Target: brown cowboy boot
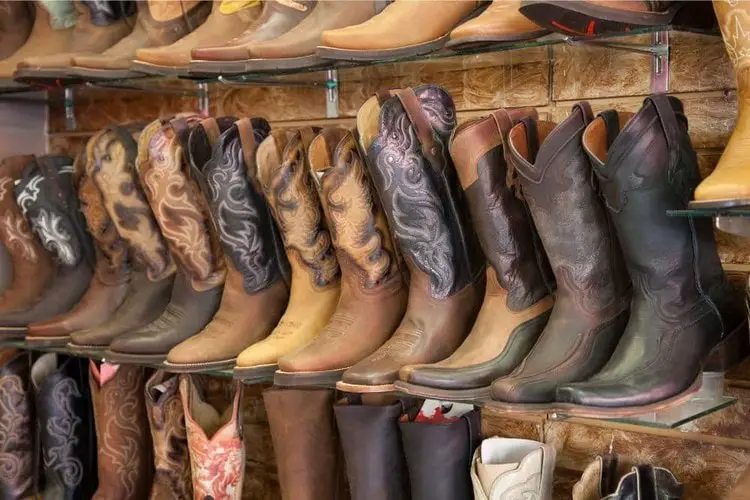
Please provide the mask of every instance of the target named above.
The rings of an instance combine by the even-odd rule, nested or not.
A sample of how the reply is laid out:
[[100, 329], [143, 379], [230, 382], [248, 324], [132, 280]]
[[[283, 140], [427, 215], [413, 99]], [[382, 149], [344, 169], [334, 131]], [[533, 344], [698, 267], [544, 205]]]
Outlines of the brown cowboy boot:
[[[213, 320], [199, 333], [178, 345], [169, 352], [165, 365], [172, 371], [194, 370], [198, 368], [233, 368], [237, 356], [247, 347], [267, 337], [278, 323], [288, 303], [288, 265], [281, 241], [256, 178], [255, 147], [268, 135], [270, 128], [265, 119], [241, 119], [232, 125], [232, 119], [224, 120], [228, 129], [218, 136], [221, 129], [216, 119], [205, 120], [190, 133], [190, 157], [196, 176], [203, 177], [208, 199], [227, 263], [227, 278], [219, 308]], [[210, 153], [211, 137], [218, 137]], [[208, 156], [209, 161], [200, 161]]]
[[34, 236], [14, 196], [13, 185], [20, 180], [24, 168], [34, 160], [34, 156], [13, 156], [5, 159], [0, 163], [0, 241], [8, 251], [12, 267], [11, 271], [12, 279], [5, 291], [0, 296], [0, 313], [15, 310], [22, 310], [31, 306], [40, 296], [52, 278], [55, 266], [51, 254], [46, 251]]
[[211, 12], [211, 3], [204, 0], [149, 0], [139, 2], [137, 20], [132, 32], [110, 48], [97, 55], [78, 55], [73, 58], [70, 74], [85, 78], [127, 78], [142, 75], [130, 69], [137, 50], [145, 48], [167, 46], [186, 36], [201, 25]]
[[20, 2], [13, 0], [4, 0], [2, 4], [0, 19], [0, 60], [8, 58], [25, 44], [31, 33], [34, 22], [34, 13], [32, 5], [28, 2]]
[[18, 63], [14, 78], [18, 81], [23, 81], [43, 78], [50, 79], [58, 79], [67, 77], [74, 57], [78, 55], [97, 55], [108, 49], [132, 31], [132, 22], [128, 19], [135, 14], [136, 4], [134, 0], [80, 0], [75, 2], [75, 6], [78, 13], [77, 22], [71, 36], [70, 44], [64, 52], [25, 58]]
[[98, 474], [99, 486], [92, 500], [142, 500], [148, 497], [152, 482], [151, 443], [145, 401], [145, 368], [131, 365], [115, 365], [103, 362], [99, 367], [94, 361], [90, 360], [89, 380], [93, 403], [98, 449]]
[[160, 47], [139, 49], [136, 53], [136, 57], [132, 65], [132, 69], [149, 74], [165, 74], [186, 75], [190, 69], [191, 51], [197, 48], [207, 46], [214, 46], [238, 36], [251, 26], [261, 13], [261, 2], [237, 2], [221, 0], [212, 0], [212, 11], [207, 19], [199, 28], [171, 45]]
[[140, 136], [140, 146], [147, 147], [148, 157], [143, 157], [137, 166], [140, 179], [155, 216], [177, 265], [178, 270], [170, 301], [163, 313], [150, 324], [118, 337], [110, 345], [106, 353], [107, 359], [117, 362], [135, 362], [162, 363], [173, 347], [204, 329], [218, 309], [226, 274], [226, 263], [211, 218], [207, 200], [191, 174], [184, 151], [188, 150], [187, 140], [191, 129], [197, 126], [201, 120], [197, 115], [180, 115], [164, 125], [157, 119], [158, 131], [152, 134], [151, 126]]
[[501, 43], [513, 42], [536, 39], [547, 34], [548, 30], [542, 28], [524, 16], [519, 10], [522, 0], [493, 0], [490, 6], [478, 16], [465, 22], [451, 31], [450, 40], [446, 43], [446, 47], [455, 47], [474, 44]]
[[30, 380], [30, 353], [11, 349], [2, 349], [0, 353], [0, 433], [3, 437], [0, 441], [0, 463], [4, 464], [0, 472], [0, 496], [5, 499], [16, 499], [31, 498], [35, 492], [35, 458], [33, 401]]
[[508, 148], [507, 135], [518, 120], [528, 117], [536, 118], [536, 111], [530, 108], [513, 111], [497, 110], [491, 116], [463, 124], [454, 131], [450, 148], [481, 245], [488, 260], [485, 298], [473, 328], [463, 344], [447, 359], [431, 365], [415, 365], [402, 368], [397, 388], [410, 394], [422, 397], [453, 400], [475, 400], [489, 397], [491, 382], [515, 369], [532, 349], [548, 320], [554, 301], [551, 295], [554, 285], [552, 273], [526, 204], [518, 198], [512, 187], [507, 184], [509, 177], [505, 157]]
[[386, 219], [352, 134], [344, 129], [334, 128], [325, 130], [311, 142], [309, 155], [313, 178], [316, 183], [342, 274], [341, 295], [335, 313], [317, 338], [304, 347], [281, 358], [275, 377], [276, 385], [331, 385], [338, 381], [345, 370], [375, 352], [395, 331], [405, 312], [408, 291], [401, 257], [393, 242]]
[[[386, 100], [382, 93], [364, 104], [357, 117], [362, 149], [368, 153], [368, 164], [391, 228], [397, 239], [411, 276], [407, 311], [394, 335], [377, 351], [345, 372], [337, 389], [350, 392], [392, 392], [400, 369], [407, 365], [438, 362], [450, 356], [467, 336], [480, 308], [484, 289], [485, 262], [469, 219], [469, 211], [448, 151], [448, 140], [455, 126], [454, 105], [449, 95], [440, 87], [429, 85], [397, 92], [397, 96]], [[400, 162], [393, 159], [405, 157], [411, 161]]]
[[135, 165], [138, 152], [136, 140], [131, 129], [122, 127], [114, 127], [97, 133], [93, 139], [93, 161], [87, 162], [87, 174], [99, 189], [103, 205], [118, 234], [125, 242], [129, 251], [133, 268], [128, 289], [122, 303], [108, 320], [98, 325], [72, 333], [69, 348], [80, 354], [101, 354], [115, 338], [129, 331], [145, 326], [159, 317], [166, 307], [169, 301], [176, 268], [139, 182]]
[[78, 192], [82, 211], [95, 244], [96, 258], [96, 268], [88, 289], [76, 306], [67, 313], [49, 320], [30, 324], [27, 337], [30, 341], [43, 342], [49, 345], [64, 345], [68, 343], [71, 333], [96, 326], [108, 320], [112, 314], [122, 303], [129, 287], [130, 277], [130, 269], [126, 244], [120, 237], [105, 209], [101, 193], [94, 183], [90, 173], [91, 168], [86, 164], [93, 161], [95, 138], [88, 141], [86, 155], [81, 155], [74, 167], [74, 181], [78, 186]]
[[158, 370], [146, 382], [145, 391], [146, 405], [153, 444], [155, 470], [154, 479], [149, 500], [159, 500], [188, 499], [193, 497], [193, 490], [184, 410], [179, 392], [179, 376]]
[[245, 378], [273, 374], [277, 368], [278, 358], [306, 345], [318, 336], [333, 314], [340, 294], [340, 274], [321, 206], [310, 176], [307, 149], [315, 133], [310, 127], [295, 132], [288, 141], [284, 133], [273, 133], [259, 146], [257, 154], [258, 179], [280, 231], [291, 268], [291, 294], [286, 311], [269, 337], [248, 347], [238, 356], [235, 371], [236, 377]]

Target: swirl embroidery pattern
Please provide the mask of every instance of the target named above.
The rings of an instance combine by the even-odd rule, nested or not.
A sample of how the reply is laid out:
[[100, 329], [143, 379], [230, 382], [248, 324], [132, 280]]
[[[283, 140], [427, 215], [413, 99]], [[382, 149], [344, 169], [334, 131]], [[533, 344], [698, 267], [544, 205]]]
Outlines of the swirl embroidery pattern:
[[33, 237], [24, 218], [20, 217], [15, 217], [11, 211], [7, 211], [4, 215], [0, 216], [0, 230], [5, 233], [5, 240], [8, 247], [19, 250], [23, 258], [33, 263], [37, 262], [38, 256], [33, 245]]
[[43, 459], [45, 468], [56, 473], [67, 488], [74, 488], [80, 484], [83, 477], [83, 463], [74, 455], [74, 449], [80, 441], [76, 435], [76, 428], [82, 423], [82, 419], [76, 415], [71, 402], [72, 398], [79, 398], [83, 397], [78, 389], [74, 380], [70, 378], [65, 378], [58, 381], [52, 389], [51, 396], [54, 402], [57, 415], [49, 418], [46, 424], [46, 429], [50, 437], [60, 444], [43, 449]]
[[23, 382], [18, 375], [0, 375], [0, 491], [8, 493], [13, 497], [21, 497], [32, 485], [33, 478], [31, 433], [30, 406], [23, 388]]
[[40, 208], [36, 217], [31, 217], [29, 221], [33, 230], [39, 237], [45, 249], [55, 254], [62, 263], [69, 266], [74, 266], [77, 260], [76, 253], [72, 246], [72, 236], [63, 228], [63, 219], [59, 215]]

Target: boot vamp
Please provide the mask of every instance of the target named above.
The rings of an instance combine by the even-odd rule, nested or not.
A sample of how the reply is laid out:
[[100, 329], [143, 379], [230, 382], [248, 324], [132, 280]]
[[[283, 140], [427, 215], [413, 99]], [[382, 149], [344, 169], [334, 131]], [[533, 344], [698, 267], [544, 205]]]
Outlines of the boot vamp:
[[557, 387], [564, 383], [585, 380], [597, 373], [608, 361], [625, 329], [629, 316], [627, 307], [615, 314], [604, 315], [600, 314], [594, 315], [587, 313], [568, 297], [561, 297], [556, 302], [549, 321], [536, 343], [524, 361], [509, 375], [496, 380], [492, 385], [492, 398], [498, 400], [513, 403], [547, 403], [555, 401]]
[[23, 46], [10, 57], [0, 61], [0, 78], [7, 79], [11, 78], [19, 62], [25, 59], [35, 57], [53, 55], [62, 52], [69, 52], [72, 38], [72, 29], [67, 30], [53, 31], [44, 35], [49, 38], [43, 40], [32, 35], [25, 45]]
[[137, 50], [145, 47], [149, 47], [153, 44], [149, 38], [146, 30], [141, 23], [137, 23], [132, 32], [100, 54], [85, 55], [79, 54], [74, 57], [72, 64], [76, 66], [97, 69], [128, 69], [132, 60], [135, 56]]
[[475, 18], [460, 25], [451, 32], [451, 39], [458, 39], [477, 36], [516, 37], [529, 33], [536, 33], [544, 30], [519, 12], [520, 1], [513, 1], [495, 0], [487, 10]]

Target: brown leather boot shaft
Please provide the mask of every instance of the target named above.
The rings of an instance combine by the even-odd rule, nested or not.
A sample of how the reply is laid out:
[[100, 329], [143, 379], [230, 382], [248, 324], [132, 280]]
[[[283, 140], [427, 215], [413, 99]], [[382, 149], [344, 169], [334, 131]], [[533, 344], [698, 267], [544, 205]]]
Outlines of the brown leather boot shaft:
[[13, 0], [6, 0], [2, 2], [2, 9], [3, 13], [0, 17], [0, 60], [10, 57], [15, 52], [26, 42], [31, 33], [34, 21], [34, 14], [32, 6], [27, 2], [20, 2]]
[[1, 349], [0, 354], [0, 422], [3, 422], [3, 439], [0, 443], [0, 461], [9, 466], [3, 473], [3, 479], [0, 483], [0, 494], [5, 498], [32, 498], [35, 492], [36, 474], [35, 457], [33, 398], [30, 377], [30, 354], [25, 351], [18, 351], [14, 349]]

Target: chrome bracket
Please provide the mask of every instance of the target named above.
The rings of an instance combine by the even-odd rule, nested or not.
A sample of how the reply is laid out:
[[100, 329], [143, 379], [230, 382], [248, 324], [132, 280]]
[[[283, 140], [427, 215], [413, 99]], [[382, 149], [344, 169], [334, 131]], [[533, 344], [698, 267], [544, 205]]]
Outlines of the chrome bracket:
[[338, 71], [335, 69], [330, 69], [326, 71], [326, 118], [337, 118], [339, 115], [339, 88]]
[[198, 109], [199, 114], [204, 117], [208, 117], [209, 115], [210, 102], [208, 88], [208, 84], [205, 82], [198, 82], [196, 85], [197, 89]]
[[65, 87], [63, 93], [64, 91], [64, 107], [65, 125], [66, 131], [76, 131], [77, 126], [75, 111], [74, 89], [71, 87]]

